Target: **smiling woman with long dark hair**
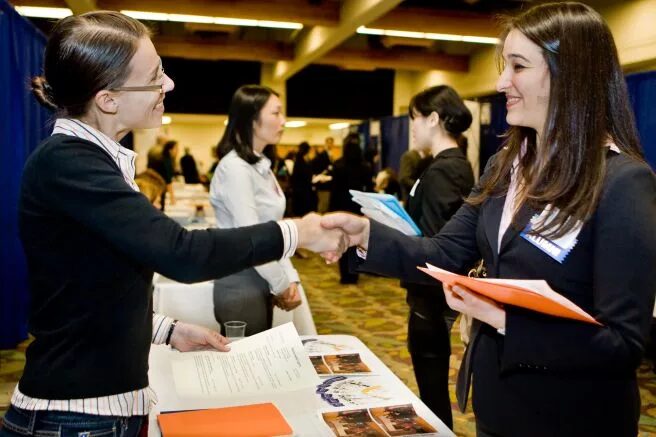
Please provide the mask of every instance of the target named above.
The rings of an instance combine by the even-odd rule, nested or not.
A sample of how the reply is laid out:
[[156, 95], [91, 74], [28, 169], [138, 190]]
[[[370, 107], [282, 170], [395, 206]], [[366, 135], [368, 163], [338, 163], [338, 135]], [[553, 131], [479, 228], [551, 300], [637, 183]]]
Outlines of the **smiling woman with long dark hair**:
[[480, 182], [467, 201], [435, 237], [409, 238], [372, 221], [346, 215], [325, 217], [324, 226], [341, 227], [350, 234], [351, 243], [367, 250], [362, 270], [422, 282], [428, 278], [415, 267], [428, 263], [463, 274], [482, 257], [489, 278], [546, 280], [552, 288], [594, 316], [602, 326], [550, 316], [509, 305], [499, 305], [460, 286], [444, 286], [445, 299], [451, 308], [474, 317], [470, 342], [461, 365], [457, 393], [461, 409], [465, 404], [470, 378], [473, 372], [473, 404], [479, 436], [530, 437], [597, 436], [637, 436], [641, 402], [636, 377], [651, 322], [656, 284], [656, 177], [642, 156], [629, 104], [626, 86], [611, 33], [601, 15], [582, 3], [563, 2], [539, 5], [506, 21], [501, 54], [502, 68], [496, 89], [506, 95], [510, 128], [503, 148], [492, 158]]

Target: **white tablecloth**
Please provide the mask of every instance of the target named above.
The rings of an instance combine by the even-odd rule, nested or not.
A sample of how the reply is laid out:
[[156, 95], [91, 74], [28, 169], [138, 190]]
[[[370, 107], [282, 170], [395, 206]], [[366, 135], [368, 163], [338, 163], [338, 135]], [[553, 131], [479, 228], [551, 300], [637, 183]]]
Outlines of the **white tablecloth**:
[[[161, 411], [171, 411], [242, 405], [255, 403], [272, 402], [277, 406], [294, 431], [294, 436], [303, 437], [332, 436], [331, 431], [319, 417], [318, 411], [329, 407], [312, 388], [305, 391], [290, 392], [268, 396], [254, 396], [224, 399], [203, 399], [182, 401], [176, 393], [172, 375], [172, 368], [170, 362], [172, 355], [179, 353], [161, 345], [151, 348], [149, 377], [151, 387], [156, 391], [159, 400], [150, 416], [149, 436], [156, 437], [161, 436], [157, 422], [157, 415]], [[357, 345], [357, 350], [363, 359], [371, 368], [393, 391], [401, 394], [398, 404], [412, 402], [416, 412], [437, 429], [440, 436], [456, 436], [419, 399], [364, 344], [355, 337], [340, 335], [323, 335], [311, 337], [334, 342], [348, 342]]]

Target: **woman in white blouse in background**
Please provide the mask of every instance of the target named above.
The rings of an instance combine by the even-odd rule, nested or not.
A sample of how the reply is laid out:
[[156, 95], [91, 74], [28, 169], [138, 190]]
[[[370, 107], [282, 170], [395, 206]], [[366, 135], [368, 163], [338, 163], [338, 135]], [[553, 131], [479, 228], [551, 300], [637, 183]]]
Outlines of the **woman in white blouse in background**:
[[[285, 118], [282, 111], [282, 105], [277, 93], [269, 88], [257, 85], [247, 85], [239, 88], [233, 96], [229, 111], [228, 124], [218, 147], [220, 161], [211, 181], [210, 198], [220, 228], [230, 228], [253, 225], [283, 218], [286, 202], [284, 194], [270, 168], [272, 163], [261, 153], [266, 145], [278, 143], [284, 130]], [[215, 281], [214, 292], [215, 317], [223, 325], [226, 321], [238, 320], [247, 321], [246, 335], [252, 335], [270, 328], [273, 322], [273, 304], [286, 311], [291, 311], [306, 301], [298, 274], [289, 259], [264, 264]], [[302, 312], [302, 322], [297, 316], [297, 329], [303, 334], [317, 333], [306, 302], [296, 313]]]

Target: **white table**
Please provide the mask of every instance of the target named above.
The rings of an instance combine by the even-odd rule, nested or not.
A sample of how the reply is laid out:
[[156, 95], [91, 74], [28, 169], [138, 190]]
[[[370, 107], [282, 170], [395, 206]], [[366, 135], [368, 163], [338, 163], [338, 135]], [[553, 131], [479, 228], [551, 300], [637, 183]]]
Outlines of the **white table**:
[[[266, 402], [272, 402], [277, 406], [294, 431], [294, 436], [303, 437], [332, 436], [331, 431], [318, 415], [317, 411], [330, 408], [313, 389], [266, 396], [254, 396], [224, 399], [201, 399], [182, 402], [175, 391], [170, 360], [173, 355], [179, 353], [159, 344], [151, 349], [149, 378], [151, 387], [155, 390], [159, 399], [150, 416], [149, 436], [156, 437], [161, 436], [157, 422], [157, 414], [162, 411], [169, 411], [185, 409], [197, 409], [241, 405]], [[357, 350], [363, 359], [380, 378], [384, 380], [386, 385], [396, 393], [401, 394], [398, 402], [393, 401], [388, 404], [412, 403], [417, 413], [437, 429], [440, 436], [455, 436], [438, 417], [432, 413], [396, 375], [357, 338], [343, 335], [302, 336], [302, 338], [317, 338], [324, 341], [347, 342], [357, 345]]]

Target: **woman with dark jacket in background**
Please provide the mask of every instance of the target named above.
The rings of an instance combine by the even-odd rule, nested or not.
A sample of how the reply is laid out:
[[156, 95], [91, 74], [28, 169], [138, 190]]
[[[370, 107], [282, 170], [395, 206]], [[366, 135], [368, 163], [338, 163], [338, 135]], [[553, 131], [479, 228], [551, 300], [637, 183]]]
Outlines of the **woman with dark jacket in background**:
[[293, 214], [297, 216], [302, 216], [312, 211], [316, 211], [316, 205], [317, 201], [316, 194], [313, 189], [312, 180], [313, 173], [311, 162], [309, 158], [310, 146], [307, 142], [302, 142], [299, 146], [295, 159], [293, 171], [291, 177], [292, 201], [292, 206]]
[[[329, 211], [347, 211], [356, 214], [360, 214], [360, 206], [351, 200], [350, 190], [355, 190], [368, 192], [373, 191], [373, 172], [371, 166], [364, 160], [359, 135], [351, 132], [343, 141], [343, 156], [334, 163], [332, 174], [332, 183]], [[339, 261], [340, 275], [340, 283], [345, 284], [357, 284], [359, 274], [349, 272], [347, 256], [343, 256]]]
[[[411, 132], [418, 152], [432, 156], [432, 161], [419, 177], [409, 192], [406, 209], [425, 237], [435, 236], [451, 217], [461, 206], [474, 185], [474, 176], [471, 166], [459, 145], [459, 139], [472, 122], [472, 116], [463, 101], [453, 88], [443, 85], [429, 88], [414, 96], [409, 104], [409, 114], [411, 121]], [[447, 306], [440, 282], [429, 285], [416, 284], [409, 281], [401, 281], [401, 285], [407, 289], [407, 300], [410, 310], [408, 325], [408, 347], [412, 360], [416, 379], [422, 401], [452, 429], [453, 425], [448, 386], [450, 347], [450, 327], [457, 314]]]

